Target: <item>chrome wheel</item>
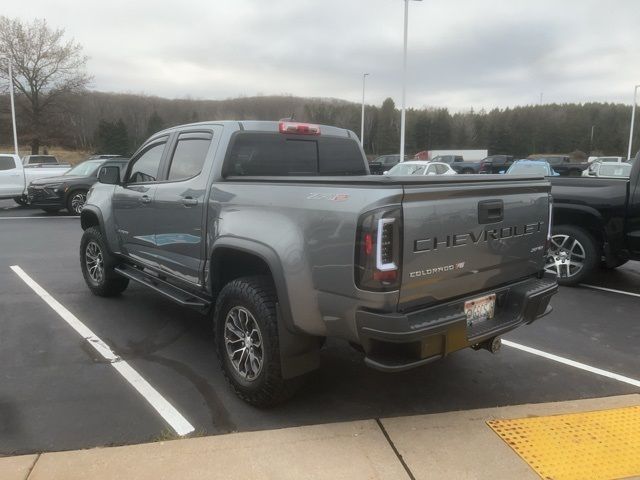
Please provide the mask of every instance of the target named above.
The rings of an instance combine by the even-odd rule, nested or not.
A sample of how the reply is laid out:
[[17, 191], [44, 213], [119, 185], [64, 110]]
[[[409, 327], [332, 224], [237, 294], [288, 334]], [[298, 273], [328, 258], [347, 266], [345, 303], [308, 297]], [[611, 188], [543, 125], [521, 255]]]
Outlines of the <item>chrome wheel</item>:
[[104, 278], [104, 258], [100, 246], [95, 242], [92, 241], [87, 244], [85, 251], [85, 262], [88, 274], [92, 281], [99, 285], [101, 284]]
[[227, 354], [230, 361], [237, 373], [244, 379], [250, 381], [256, 379], [262, 370], [264, 353], [263, 348], [262, 337], [257, 322], [251, 313], [244, 307], [237, 306], [232, 308], [228, 313], [225, 320], [224, 331], [224, 338]]
[[73, 211], [77, 214], [80, 214], [86, 202], [86, 193], [80, 192], [76, 193], [75, 193], [71, 199], [71, 207]]
[[551, 236], [551, 244], [546, 261], [545, 271], [556, 274], [558, 278], [570, 278], [576, 276], [583, 270], [586, 257], [585, 250], [582, 244], [576, 239], [568, 235], [559, 234]]

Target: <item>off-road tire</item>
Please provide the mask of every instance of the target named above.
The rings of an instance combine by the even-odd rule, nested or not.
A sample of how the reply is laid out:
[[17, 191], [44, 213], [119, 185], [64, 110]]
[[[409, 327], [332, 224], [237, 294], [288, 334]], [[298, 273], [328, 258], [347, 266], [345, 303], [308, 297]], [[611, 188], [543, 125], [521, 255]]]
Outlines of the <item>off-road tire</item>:
[[[127, 288], [130, 279], [121, 276], [114, 271], [114, 268], [117, 264], [117, 260], [108, 250], [100, 229], [94, 226], [86, 229], [82, 237], [80, 247], [80, 260], [82, 272], [86, 283], [92, 293], [98, 296], [107, 297], [117, 296]], [[95, 280], [89, 272], [87, 264], [87, 248], [90, 243], [93, 243], [99, 247], [102, 256], [103, 274], [101, 280]]]
[[585, 256], [582, 269], [574, 275], [569, 277], [557, 277], [558, 284], [568, 286], [573, 286], [580, 283], [598, 266], [601, 257], [599, 249], [595, 240], [591, 234], [579, 227], [568, 225], [561, 225], [553, 227], [552, 237], [556, 235], [565, 235], [573, 239], [577, 240], [584, 250]]
[[[285, 401], [293, 396], [302, 383], [301, 377], [286, 380], [282, 377], [276, 307], [277, 295], [271, 279], [265, 276], [252, 276], [235, 279], [224, 286], [218, 296], [214, 312], [214, 324], [216, 351], [226, 380], [239, 398], [252, 405], [259, 407], [269, 407]], [[229, 312], [236, 307], [242, 307], [250, 312], [260, 332], [262, 343], [262, 369], [252, 381], [242, 377], [232, 363], [225, 342], [225, 324]]]

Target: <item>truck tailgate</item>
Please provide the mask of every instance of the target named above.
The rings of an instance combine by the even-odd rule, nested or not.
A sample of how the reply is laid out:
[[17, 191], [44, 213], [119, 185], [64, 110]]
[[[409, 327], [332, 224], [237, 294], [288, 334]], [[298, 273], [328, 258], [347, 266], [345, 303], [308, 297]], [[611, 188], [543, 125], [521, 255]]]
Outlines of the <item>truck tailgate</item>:
[[517, 179], [497, 176], [485, 176], [472, 184], [468, 182], [422, 185], [405, 184], [402, 209], [403, 217], [403, 239], [402, 280], [400, 290], [399, 309], [406, 310], [436, 302], [484, 291], [496, 286], [535, 274], [543, 269], [545, 244], [548, 230], [550, 184], [542, 178]]

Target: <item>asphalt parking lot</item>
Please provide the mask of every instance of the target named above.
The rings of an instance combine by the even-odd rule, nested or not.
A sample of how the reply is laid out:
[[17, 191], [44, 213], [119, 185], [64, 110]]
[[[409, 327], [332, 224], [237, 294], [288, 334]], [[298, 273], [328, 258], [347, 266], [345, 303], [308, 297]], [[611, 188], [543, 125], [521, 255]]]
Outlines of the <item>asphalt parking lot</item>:
[[[496, 356], [484, 351], [465, 350], [429, 366], [398, 374], [384, 374], [365, 367], [358, 352], [339, 342], [329, 342], [322, 352], [322, 367], [291, 402], [269, 410], [254, 409], [238, 400], [225, 385], [214, 354], [209, 321], [197, 313], [182, 308], [134, 284], [121, 297], [113, 299], [96, 298], [86, 288], [79, 268], [78, 249], [81, 232], [78, 218], [45, 215], [36, 210], [16, 207], [9, 201], [0, 201], [0, 455], [87, 448], [98, 446], [140, 443], [176, 436], [167, 423], [114, 369], [9, 267], [17, 265], [138, 372], [195, 427], [195, 436], [333, 422], [597, 397], [639, 392], [640, 372], [640, 262], [631, 262], [615, 271], [598, 273], [585, 284], [617, 290], [609, 291], [586, 287], [562, 289], [553, 301], [554, 313], [505, 337], [513, 343], [594, 367], [588, 370], [507, 345]], [[605, 376], [595, 368], [617, 375]]]

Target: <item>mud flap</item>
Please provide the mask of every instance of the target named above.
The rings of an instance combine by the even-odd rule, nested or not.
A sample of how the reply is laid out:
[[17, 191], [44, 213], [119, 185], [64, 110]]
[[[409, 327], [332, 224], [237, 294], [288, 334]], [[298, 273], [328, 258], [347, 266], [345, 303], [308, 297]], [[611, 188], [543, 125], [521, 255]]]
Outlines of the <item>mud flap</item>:
[[283, 378], [287, 379], [299, 376], [319, 368], [320, 362], [320, 342], [318, 337], [308, 335], [294, 334], [287, 329], [283, 322], [279, 304], [277, 305], [278, 327], [281, 368]]

